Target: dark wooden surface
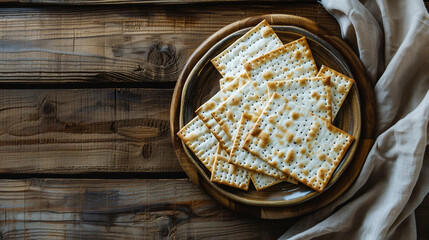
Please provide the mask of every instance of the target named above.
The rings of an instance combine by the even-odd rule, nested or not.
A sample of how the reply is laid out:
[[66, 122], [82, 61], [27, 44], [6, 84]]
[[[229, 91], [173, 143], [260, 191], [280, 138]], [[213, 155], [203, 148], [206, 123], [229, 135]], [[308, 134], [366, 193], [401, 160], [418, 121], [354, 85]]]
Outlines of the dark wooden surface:
[[172, 90], [156, 88], [83, 88], [79, 89], [0, 89], [0, 150], [1, 162], [0, 171], [7, 173], [61, 173], [104, 172], [179, 172], [181, 168], [172, 149], [169, 130], [169, 109]]
[[261, 220], [240, 215], [224, 209], [186, 179], [128, 179], [106, 180], [74, 179], [29, 179], [27, 180], [2, 180], [0, 188], [0, 200], [2, 207], [0, 211], [0, 230], [2, 239], [11, 239], [29, 237], [93, 239], [174, 239], [205, 238], [215, 237], [227, 239], [233, 238], [240, 239], [271, 239], [280, 235], [284, 232], [293, 220], [273, 221]]
[[[335, 35], [340, 36], [339, 25], [318, 3], [297, 4], [272, 1], [259, 3], [240, 3], [220, 2], [178, 4], [174, 1], [143, 1], [135, 5], [127, 5], [128, 1], [92, 1], [93, 6], [79, 6], [83, 1], [59, 1], [52, 5], [34, 3], [49, 3], [54, 1], [5, 1], [13, 4], [3, 5], [0, 11], [0, 169], [2, 178], [0, 182], [0, 238], [9, 239], [29, 237], [70, 238], [198, 238], [212, 237], [221, 230], [222, 238], [274, 239], [284, 232], [296, 219], [270, 221], [255, 219], [231, 212], [213, 200], [187, 180], [175, 155], [170, 138], [169, 118], [170, 102], [176, 80], [188, 57], [201, 42], [222, 27], [237, 20], [256, 15], [279, 13], [306, 17], [322, 25]], [[429, 216], [429, 198], [416, 210], [417, 228], [420, 239], [429, 239], [426, 220]], [[122, 5], [104, 5], [103, 3], [121, 3]]]

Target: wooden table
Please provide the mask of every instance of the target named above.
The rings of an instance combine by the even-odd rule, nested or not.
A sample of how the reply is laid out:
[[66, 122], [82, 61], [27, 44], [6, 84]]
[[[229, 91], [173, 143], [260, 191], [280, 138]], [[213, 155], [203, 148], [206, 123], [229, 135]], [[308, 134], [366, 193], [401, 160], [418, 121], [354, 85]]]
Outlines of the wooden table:
[[[270, 239], [278, 237], [298, 219], [275, 220], [260, 220], [237, 214], [224, 208], [191, 183], [181, 168], [173, 150], [169, 130], [169, 113], [171, 97], [176, 80], [190, 54], [203, 40], [222, 27], [234, 21], [251, 16], [273, 13], [294, 14], [316, 21], [339, 37], [341, 32], [337, 23], [316, 1], [300, 4], [276, 2], [262, 3], [234, 3], [219, 1], [212, 2], [188, 0], [178, 4], [174, 1], [125, 1], [117, 0], [95, 1], [63, 0], [10, 1], [0, 9], [0, 170], [0, 239], [31, 237], [68, 238], [201, 238], [215, 236], [244, 239]], [[429, 197], [416, 211], [418, 235], [422, 239], [429, 238], [426, 220], [429, 216]]]

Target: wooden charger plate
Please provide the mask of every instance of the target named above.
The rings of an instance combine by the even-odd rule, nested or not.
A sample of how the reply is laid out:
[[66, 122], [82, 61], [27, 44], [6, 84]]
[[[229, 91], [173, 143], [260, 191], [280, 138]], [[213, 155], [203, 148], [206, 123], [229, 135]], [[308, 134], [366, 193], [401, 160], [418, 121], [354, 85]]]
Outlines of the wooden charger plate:
[[[170, 121], [174, 148], [183, 168], [192, 181], [221, 203], [233, 210], [268, 219], [285, 218], [300, 215], [324, 206], [338, 197], [350, 186], [357, 176], [361, 169], [372, 143], [372, 133], [374, 126], [373, 94], [360, 61], [346, 44], [312, 21], [304, 18], [288, 15], [266, 15], [246, 19], [232, 23], [215, 33], [198, 47], [189, 59], [177, 82], [171, 105]], [[222, 51], [263, 19], [267, 19], [284, 44], [302, 37], [306, 36], [318, 68], [323, 64], [333, 68], [355, 79], [356, 83], [347, 98], [333, 124], [354, 136], [355, 140], [343, 160], [334, 173], [327, 187], [323, 193], [318, 193], [301, 184], [295, 185], [286, 182], [278, 184], [263, 191], [257, 191], [251, 187], [248, 192], [210, 182], [210, 174], [189, 149], [181, 141], [176, 134], [186, 123], [196, 116], [195, 111], [198, 107], [219, 91], [219, 80], [221, 76], [209, 61]]]

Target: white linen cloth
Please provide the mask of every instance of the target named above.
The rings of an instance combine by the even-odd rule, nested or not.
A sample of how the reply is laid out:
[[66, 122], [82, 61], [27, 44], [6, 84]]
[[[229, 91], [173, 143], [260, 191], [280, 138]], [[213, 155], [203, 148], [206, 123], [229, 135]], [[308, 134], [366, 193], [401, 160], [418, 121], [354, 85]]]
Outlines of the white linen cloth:
[[429, 106], [429, 15], [422, 0], [321, 0], [322, 5], [339, 21], [343, 38], [347, 40], [360, 58], [374, 87], [376, 103], [376, 139], [360, 174], [354, 184], [341, 196], [330, 204], [302, 218], [282, 235], [282, 239], [416, 239], [416, 231], [414, 211], [429, 191], [429, 157], [428, 138]]

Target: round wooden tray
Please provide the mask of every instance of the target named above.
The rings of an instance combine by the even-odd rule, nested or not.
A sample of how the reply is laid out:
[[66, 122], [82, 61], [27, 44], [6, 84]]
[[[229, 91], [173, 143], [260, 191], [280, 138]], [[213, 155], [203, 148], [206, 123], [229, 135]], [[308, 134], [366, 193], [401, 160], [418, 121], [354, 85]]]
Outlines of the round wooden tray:
[[[215, 33], [198, 47], [188, 61], [176, 85], [171, 108], [171, 127], [174, 146], [182, 166], [192, 181], [224, 205], [236, 211], [243, 212], [262, 218], [284, 218], [299, 215], [320, 208], [335, 199], [347, 189], [357, 176], [364, 162], [367, 153], [372, 143], [373, 116], [374, 112], [372, 108], [373, 97], [371, 87], [366, 79], [363, 68], [358, 59], [350, 49], [342, 41], [308, 19], [286, 15], [267, 15], [265, 16], [253, 17], [233, 23]], [[324, 193], [319, 194], [302, 185], [280, 184], [262, 192], [252, 191], [246, 192], [218, 185], [209, 181], [210, 175], [176, 136], [177, 131], [195, 116], [194, 112], [197, 107], [207, 100], [219, 90], [218, 80], [220, 76], [209, 62], [209, 60], [263, 19], [267, 19], [277, 34], [284, 43], [294, 40], [302, 36], [306, 36], [318, 67], [322, 64], [332, 67], [356, 79], [356, 84], [343, 106], [342, 110], [334, 123], [337, 126], [355, 136], [355, 141], [345, 158], [334, 174]]]

